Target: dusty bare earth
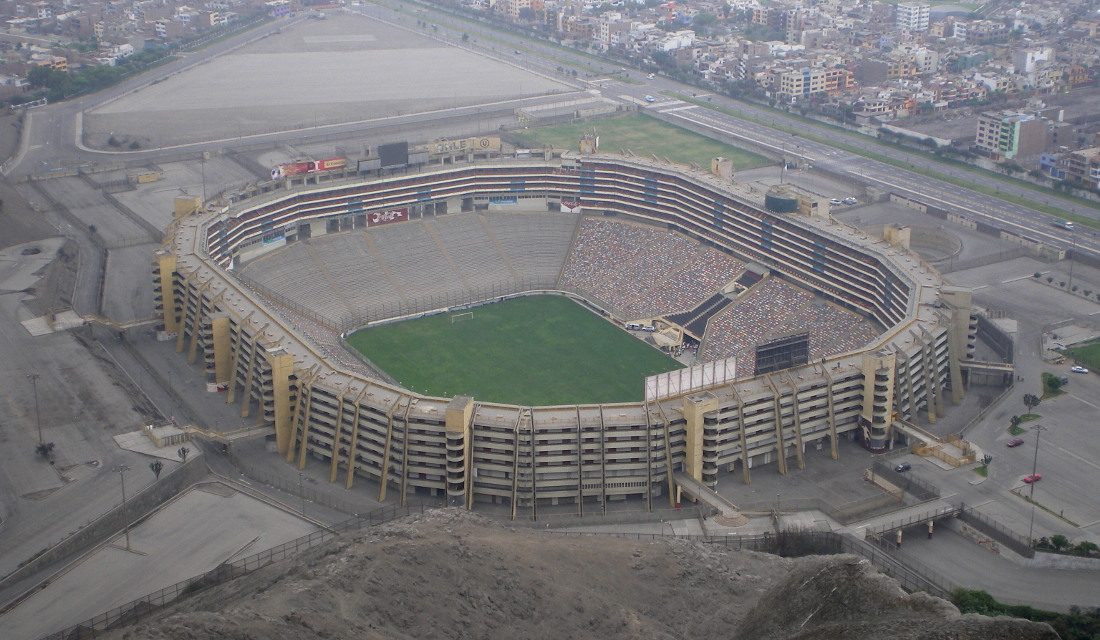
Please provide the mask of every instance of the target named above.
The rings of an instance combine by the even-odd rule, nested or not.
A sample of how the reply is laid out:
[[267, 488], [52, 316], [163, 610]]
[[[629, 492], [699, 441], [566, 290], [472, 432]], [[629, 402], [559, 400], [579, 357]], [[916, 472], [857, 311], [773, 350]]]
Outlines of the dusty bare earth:
[[804, 639], [1043, 639], [1058, 638], [1048, 626], [1005, 618], [961, 616], [951, 604], [921, 595], [909, 596], [863, 561], [849, 555], [789, 559], [674, 540], [643, 542], [601, 537], [572, 538], [511, 530], [461, 511], [439, 510], [386, 525], [203, 592], [141, 625], [117, 631], [111, 638], [149, 638], [177, 640], [354, 638], [367, 640], [427, 638], [567, 638], [609, 640], [685, 638]]

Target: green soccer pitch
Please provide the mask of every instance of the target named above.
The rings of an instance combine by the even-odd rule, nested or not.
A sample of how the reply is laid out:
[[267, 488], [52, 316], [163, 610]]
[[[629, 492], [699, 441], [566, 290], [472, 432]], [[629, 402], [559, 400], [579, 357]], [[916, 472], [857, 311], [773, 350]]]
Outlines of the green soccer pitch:
[[444, 314], [368, 328], [348, 336], [347, 343], [411, 391], [436, 396], [470, 395], [477, 400], [529, 406], [641, 401], [644, 397], [644, 377], [684, 366], [564, 296], [546, 295], [518, 298], [474, 308], [471, 316], [455, 317]]

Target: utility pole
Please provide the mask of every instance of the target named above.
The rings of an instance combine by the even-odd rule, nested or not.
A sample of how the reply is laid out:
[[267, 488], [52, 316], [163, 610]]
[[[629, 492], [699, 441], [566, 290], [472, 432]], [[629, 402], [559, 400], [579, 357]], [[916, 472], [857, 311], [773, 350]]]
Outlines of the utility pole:
[[40, 377], [40, 374], [36, 373], [27, 374], [27, 376], [31, 381], [34, 400], [36, 425], [38, 437], [38, 444], [40, 445], [44, 443], [40, 421], [39, 406], [37, 394], [37, 381]]
[[[125, 508], [126, 498], [124, 474], [129, 468], [124, 465], [120, 465], [117, 469], [120, 475], [121, 488], [122, 494], [122, 507]], [[129, 518], [124, 518], [125, 523], [124, 527], [126, 546], [127, 551], [131, 550], [129, 530]]]
[[[1036, 482], [1033, 480], [1030, 484], [1029, 500], [1031, 501], [1032, 507], [1029, 528], [1028, 543], [1032, 545], [1032, 539], [1035, 512], [1034, 491]], [[1039, 446], [1041, 432], [1047, 430], [1047, 426], [1037, 425], [1033, 427], [1036, 433], [1036, 442], [1033, 460], [1032, 476], [1036, 475], [1037, 467], [1037, 461]]]
[[1071, 230], [1071, 249], [1069, 255], [1069, 271], [1067, 291], [1072, 293], [1073, 287], [1074, 256], [1076, 249], [1076, 230], [1075, 228]]
[[306, 510], [306, 500], [303, 489], [303, 479], [304, 475], [303, 472], [298, 472], [298, 485], [299, 493], [301, 500], [301, 512], [303, 516], [305, 516]]

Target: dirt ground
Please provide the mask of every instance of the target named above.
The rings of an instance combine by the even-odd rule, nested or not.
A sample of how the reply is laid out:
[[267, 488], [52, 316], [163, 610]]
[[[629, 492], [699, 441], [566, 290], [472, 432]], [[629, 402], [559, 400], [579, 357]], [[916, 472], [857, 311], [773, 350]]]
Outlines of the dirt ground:
[[923, 595], [909, 596], [862, 560], [851, 556], [784, 558], [673, 539], [638, 541], [607, 537], [564, 537], [508, 529], [460, 510], [437, 510], [380, 527], [209, 590], [138, 626], [116, 631], [110, 638], [204, 639], [357, 638], [372, 640], [418, 638], [566, 638], [607, 640], [693, 638], [795, 639], [952, 638], [956, 640], [1058, 638], [1047, 626], [1010, 619], [960, 615], [951, 604]]

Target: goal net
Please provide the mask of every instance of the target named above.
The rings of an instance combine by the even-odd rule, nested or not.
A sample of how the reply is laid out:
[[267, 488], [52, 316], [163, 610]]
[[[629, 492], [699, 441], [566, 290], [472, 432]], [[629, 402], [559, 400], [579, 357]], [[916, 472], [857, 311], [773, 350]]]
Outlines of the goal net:
[[452, 325], [456, 323], [464, 320], [468, 320], [473, 319], [474, 315], [473, 311], [462, 312], [454, 313], [450, 314], [450, 320]]

